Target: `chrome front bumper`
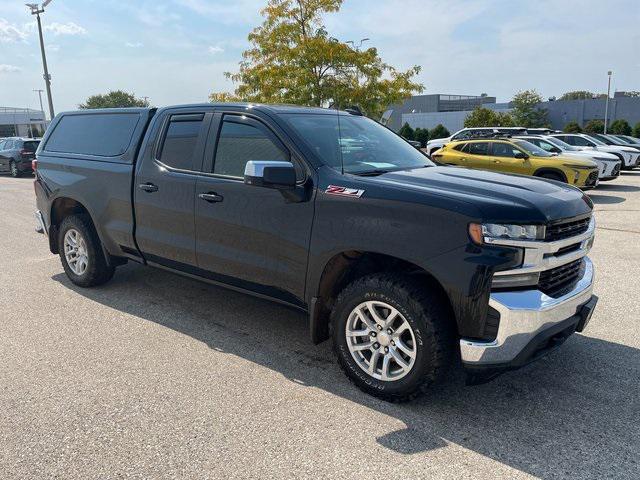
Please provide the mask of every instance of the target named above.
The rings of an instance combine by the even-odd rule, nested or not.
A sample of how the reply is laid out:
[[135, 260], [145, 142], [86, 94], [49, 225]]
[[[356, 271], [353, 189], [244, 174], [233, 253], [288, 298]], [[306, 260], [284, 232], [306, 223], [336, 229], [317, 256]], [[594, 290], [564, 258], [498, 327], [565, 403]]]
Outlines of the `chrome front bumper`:
[[494, 341], [486, 342], [460, 339], [461, 360], [467, 365], [480, 366], [497, 366], [510, 363], [533, 341], [535, 337], [576, 315], [581, 307], [590, 301], [592, 297], [594, 270], [592, 262], [585, 256], [585, 270], [583, 276], [571, 291], [558, 298], [552, 298], [538, 290], [521, 290], [498, 292], [491, 292], [489, 305], [500, 313], [500, 321], [497, 336]]

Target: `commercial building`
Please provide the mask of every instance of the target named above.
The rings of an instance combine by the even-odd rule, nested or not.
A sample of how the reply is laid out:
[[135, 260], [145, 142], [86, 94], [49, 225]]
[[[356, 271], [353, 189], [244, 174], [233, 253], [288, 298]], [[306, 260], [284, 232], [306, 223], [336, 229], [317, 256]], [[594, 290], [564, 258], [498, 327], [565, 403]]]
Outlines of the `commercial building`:
[[26, 108], [0, 107], [0, 138], [16, 136], [27, 137], [39, 137], [43, 135], [47, 125], [46, 117], [43, 111]]
[[[412, 128], [432, 128], [439, 124], [445, 126], [449, 131], [454, 132], [463, 128], [465, 119], [473, 109], [478, 106], [508, 112], [512, 109], [510, 103], [496, 103], [496, 97], [482, 96], [419, 95], [411, 98], [400, 105], [395, 105], [389, 108], [382, 117], [382, 122], [391, 128], [397, 131], [404, 123], [408, 123]], [[606, 107], [606, 98], [597, 98], [582, 100], [556, 100], [539, 103], [539, 108], [547, 110], [549, 123], [554, 129], [563, 129], [567, 123], [576, 122], [582, 126], [591, 120], [604, 120]], [[609, 101], [609, 109], [608, 118], [610, 123], [618, 119], [625, 119], [633, 126], [640, 121], [640, 97], [625, 96], [625, 92], [617, 92]], [[433, 101], [433, 97], [444, 98], [456, 97], [464, 100], [449, 103], [445, 102]]]
[[479, 96], [459, 95], [431, 94], [427, 95], [420, 95], [411, 97], [401, 104], [391, 106], [383, 115], [381, 122], [396, 131], [406, 122], [413, 126], [412, 122], [421, 122], [432, 123], [434, 127], [437, 123], [452, 122], [462, 115], [462, 123], [468, 112], [479, 106], [487, 107], [496, 103], [496, 98], [483, 95]]

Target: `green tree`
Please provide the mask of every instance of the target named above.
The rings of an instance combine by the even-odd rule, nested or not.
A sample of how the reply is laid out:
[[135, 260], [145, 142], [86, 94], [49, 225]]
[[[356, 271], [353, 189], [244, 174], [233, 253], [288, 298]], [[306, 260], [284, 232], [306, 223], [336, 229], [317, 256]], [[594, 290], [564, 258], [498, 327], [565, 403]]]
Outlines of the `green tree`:
[[594, 119], [589, 121], [585, 124], [584, 129], [583, 129], [585, 133], [603, 133], [604, 131], [604, 122], [600, 120], [596, 120]]
[[538, 107], [543, 100], [539, 93], [534, 90], [528, 90], [519, 92], [515, 95], [512, 101], [512, 105], [513, 109], [512, 113], [513, 121], [516, 126], [535, 128], [544, 127], [547, 123], [547, 111]]
[[414, 140], [415, 132], [413, 128], [407, 123], [405, 123], [400, 129], [398, 132], [399, 135], [408, 140]]
[[[405, 71], [399, 71], [382, 60], [376, 48], [361, 50], [353, 47], [330, 36], [322, 21], [323, 14], [339, 11], [344, 0], [269, 0], [262, 12], [265, 21], [249, 34], [250, 48], [243, 53], [238, 72], [225, 74], [237, 85], [233, 97], [246, 101], [268, 103], [286, 103], [317, 106], [327, 106], [332, 104], [338, 107], [357, 105], [370, 117], [379, 119], [388, 105], [400, 103], [413, 94], [422, 92], [424, 87], [413, 80], [422, 69], [416, 65]], [[221, 94], [213, 93], [210, 99], [217, 100]]]
[[617, 120], [613, 121], [608, 129], [609, 132], [613, 134], [626, 135], [631, 135], [632, 129], [630, 125], [626, 120], [622, 119]]
[[513, 126], [513, 119], [509, 113], [505, 112], [499, 112], [483, 107], [476, 107], [466, 118], [463, 126], [467, 128], [480, 127], [491, 127], [495, 126], [502, 127], [506, 127]]
[[429, 132], [429, 130], [425, 128], [416, 128], [414, 135], [415, 140], [420, 142], [423, 149], [426, 145], [430, 137]]
[[565, 125], [563, 132], [568, 133], [582, 133], [582, 129], [578, 123], [576, 122], [570, 122]]
[[635, 124], [632, 135], [637, 138], [640, 138], [640, 122], [639, 122]]
[[449, 137], [451, 134], [442, 124], [438, 124], [429, 132], [430, 138], [431, 139], [437, 139]]
[[149, 107], [149, 102], [143, 99], [136, 98], [134, 94], [128, 93], [117, 89], [106, 94], [101, 94], [90, 96], [84, 103], [79, 105], [80, 109], [116, 108], [137, 107]]
[[558, 100], [577, 100], [597, 98], [606, 98], [606, 94], [596, 94], [592, 92], [588, 91], [570, 91], [572, 92], [567, 92], [562, 95]]

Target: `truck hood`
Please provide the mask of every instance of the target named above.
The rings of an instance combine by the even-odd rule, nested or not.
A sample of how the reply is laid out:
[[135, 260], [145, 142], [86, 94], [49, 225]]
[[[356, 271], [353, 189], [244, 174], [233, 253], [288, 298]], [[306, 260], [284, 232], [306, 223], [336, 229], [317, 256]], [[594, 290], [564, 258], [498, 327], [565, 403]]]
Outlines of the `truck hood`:
[[475, 206], [483, 215], [482, 221], [509, 223], [542, 223], [591, 213], [593, 205], [591, 200], [580, 190], [560, 182], [519, 175], [511, 175], [454, 167], [430, 167], [392, 172], [368, 179], [374, 181], [428, 195], [445, 196], [458, 201]]

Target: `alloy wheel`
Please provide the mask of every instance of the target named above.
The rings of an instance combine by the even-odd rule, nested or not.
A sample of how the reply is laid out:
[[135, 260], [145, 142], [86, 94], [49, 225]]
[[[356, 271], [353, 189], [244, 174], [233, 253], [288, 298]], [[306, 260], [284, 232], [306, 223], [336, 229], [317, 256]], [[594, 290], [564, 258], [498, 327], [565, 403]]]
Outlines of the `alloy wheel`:
[[64, 249], [65, 257], [69, 266], [73, 273], [79, 276], [83, 275], [87, 270], [89, 263], [86, 243], [84, 237], [77, 230], [72, 228], [67, 231], [64, 237]]
[[366, 301], [354, 308], [347, 319], [345, 331], [346, 339], [349, 350], [353, 358], [360, 368], [373, 378], [383, 381], [396, 381], [409, 374], [415, 363], [417, 351], [415, 337], [412, 327], [403, 315], [394, 307], [384, 302], [378, 301]]

